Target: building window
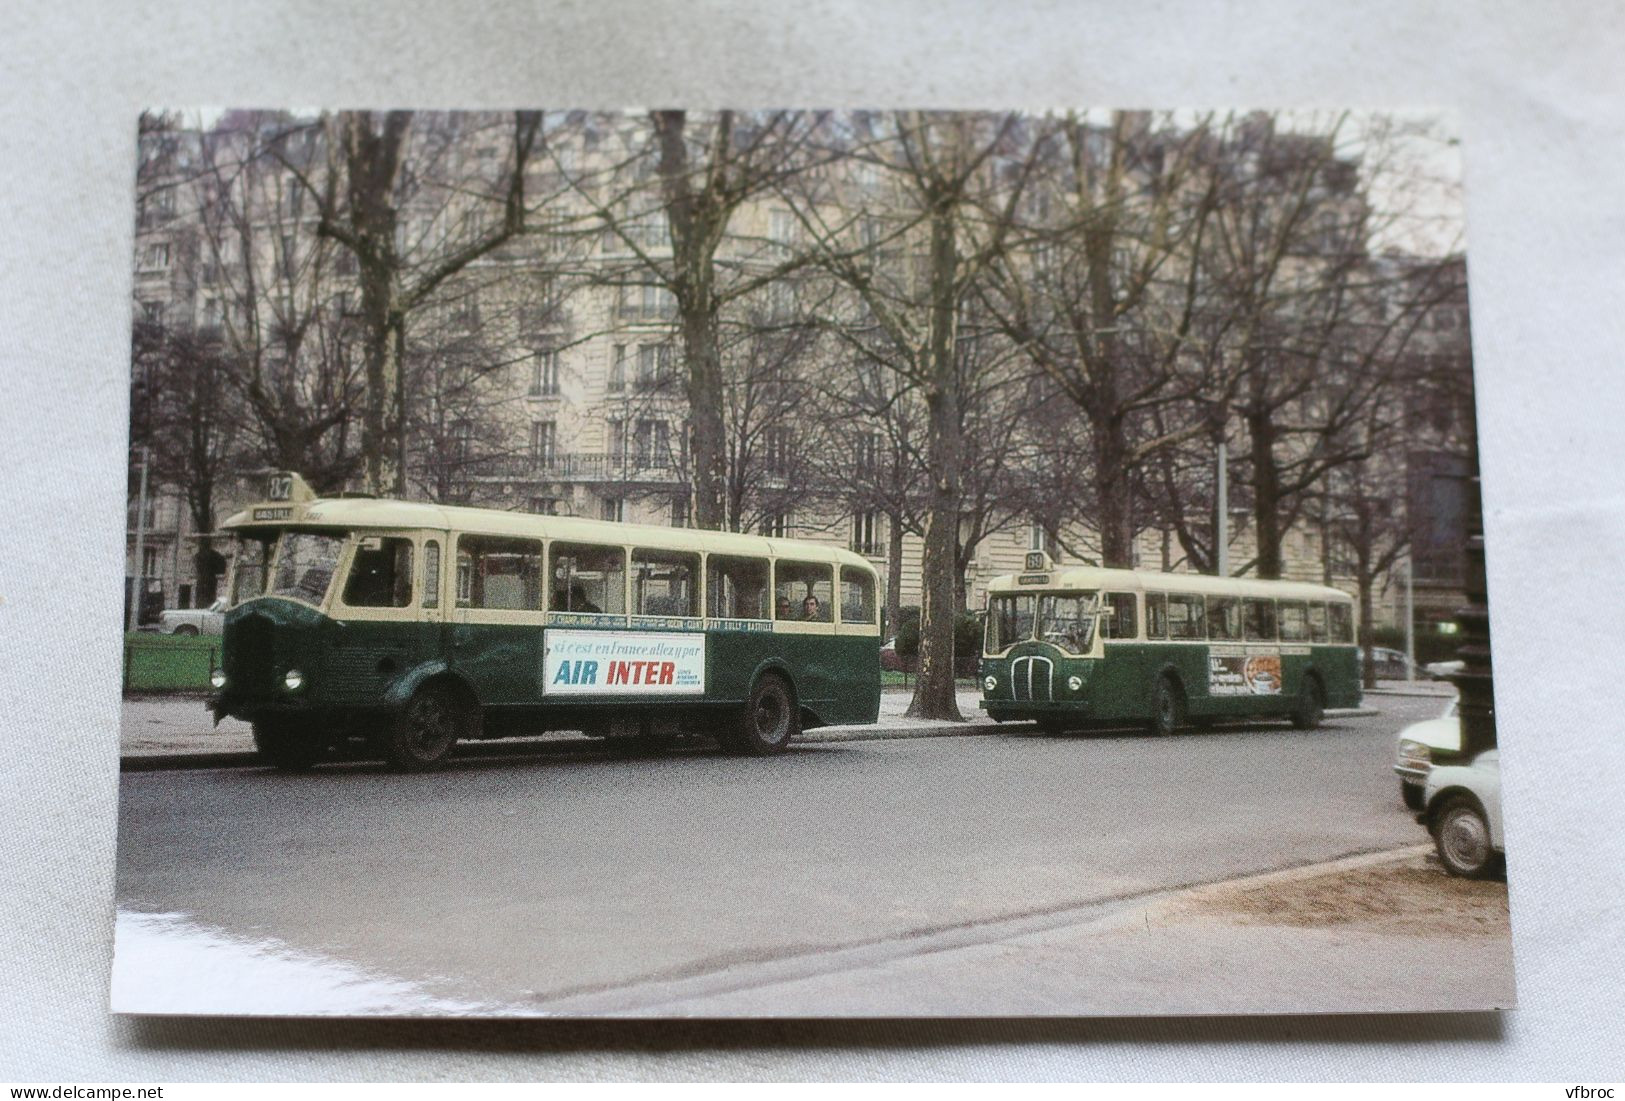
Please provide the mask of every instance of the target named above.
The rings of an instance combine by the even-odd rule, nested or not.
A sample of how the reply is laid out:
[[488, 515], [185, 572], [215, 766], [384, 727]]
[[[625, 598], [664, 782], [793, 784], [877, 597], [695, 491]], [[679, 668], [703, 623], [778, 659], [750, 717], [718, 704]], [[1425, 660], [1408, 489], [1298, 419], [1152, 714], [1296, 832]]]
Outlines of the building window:
[[675, 528], [688, 528], [690, 519], [690, 499], [686, 494], [673, 497], [671, 505], [671, 526]]
[[165, 308], [163, 303], [155, 301], [142, 302], [143, 320], [154, 325], [163, 324]]
[[543, 349], [534, 353], [532, 364], [532, 379], [530, 392], [532, 396], [557, 396], [560, 390], [559, 354], [557, 350]]
[[670, 435], [668, 422], [656, 419], [642, 419], [637, 422], [635, 433], [636, 463], [639, 467], [653, 467], [664, 468], [670, 464]]
[[626, 447], [626, 423], [619, 419], [612, 419], [607, 422], [607, 435], [609, 452], [612, 458], [618, 461], [625, 455]]
[[612, 392], [623, 392], [626, 385], [626, 368], [627, 348], [626, 344], [614, 344], [612, 351], [611, 365], [608, 378], [607, 389]]
[[473, 425], [467, 421], [458, 421], [451, 426], [448, 449], [450, 458], [455, 461], [466, 461], [471, 451], [473, 435]]
[[787, 474], [791, 465], [791, 457], [794, 445], [794, 432], [788, 427], [769, 428], [764, 435], [764, 461], [768, 472], [777, 475]]
[[559, 507], [559, 499], [554, 497], [531, 497], [529, 501], [529, 510], [533, 513], [544, 515], [558, 515]]
[[279, 258], [282, 272], [286, 276], [291, 276], [295, 267], [295, 241], [293, 235], [284, 233], [281, 237], [280, 243]]
[[664, 388], [670, 381], [672, 376], [672, 345], [663, 343], [639, 345], [636, 386], [640, 391], [651, 391]]
[[878, 465], [879, 443], [878, 434], [870, 433], [860, 437], [857, 442], [856, 465], [860, 475], [872, 477], [875, 473]]
[[1058, 556], [1057, 551], [1056, 540], [1049, 532], [1041, 522], [1035, 521], [1030, 524], [1029, 531], [1029, 550], [1044, 552], [1053, 558]]
[[770, 211], [769, 232], [770, 241], [781, 250], [785, 250], [796, 241], [798, 227], [793, 211], [780, 209]]
[[158, 548], [153, 546], [147, 546], [143, 548], [142, 573], [143, 577], [154, 577], [158, 575]]
[[556, 422], [548, 420], [533, 422], [530, 427], [530, 452], [532, 460], [539, 466], [548, 467], [554, 464], [556, 436]]
[[851, 538], [851, 549], [856, 553], [867, 556], [879, 554], [878, 525], [878, 513], [873, 510], [855, 512], [852, 517]]
[[170, 245], [166, 242], [155, 242], [147, 246], [145, 268], [151, 270], [166, 270], [170, 265]]
[[791, 523], [790, 514], [786, 511], [776, 511], [765, 514], [759, 527], [759, 533], [764, 536], [776, 538], [788, 538], [791, 530]]
[[618, 498], [605, 498], [601, 503], [600, 515], [602, 520], [619, 522], [624, 520], [624, 499]]
[[212, 296], [204, 299], [203, 324], [205, 329], [217, 329], [223, 322], [222, 303], [221, 298]]

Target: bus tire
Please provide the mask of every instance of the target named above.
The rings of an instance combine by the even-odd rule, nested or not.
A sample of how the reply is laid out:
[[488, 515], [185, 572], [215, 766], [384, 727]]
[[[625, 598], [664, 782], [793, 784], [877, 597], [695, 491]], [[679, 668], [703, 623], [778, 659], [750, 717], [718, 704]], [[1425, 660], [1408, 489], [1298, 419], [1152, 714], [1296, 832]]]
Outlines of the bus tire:
[[791, 687], [783, 677], [775, 673], [765, 673], [757, 681], [748, 704], [740, 715], [732, 730], [725, 731], [721, 740], [724, 748], [735, 755], [766, 756], [784, 751], [799, 731], [799, 714]]
[[1313, 730], [1320, 726], [1323, 717], [1325, 704], [1325, 691], [1318, 676], [1311, 674], [1305, 678], [1304, 689], [1292, 714], [1292, 722], [1294, 727], [1301, 730]]
[[252, 724], [253, 739], [258, 755], [268, 764], [282, 771], [300, 772], [309, 770], [323, 757], [326, 747], [316, 736], [289, 723], [271, 720], [259, 720]]
[[401, 771], [422, 771], [435, 767], [443, 761], [458, 740], [466, 735], [469, 727], [468, 710], [461, 698], [446, 685], [431, 683], [419, 688], [394, 718], [384, 740], [385, 757], [391, 766]]
[[1185, 710], [1183, 694], [1172, 676], [1164, 675], [1158, 678], [1152, 697], [1152, 711], [1149, 728], [1152, 733], [1159, 736], [1167, 736], [1175, 733], [1184, 722]]

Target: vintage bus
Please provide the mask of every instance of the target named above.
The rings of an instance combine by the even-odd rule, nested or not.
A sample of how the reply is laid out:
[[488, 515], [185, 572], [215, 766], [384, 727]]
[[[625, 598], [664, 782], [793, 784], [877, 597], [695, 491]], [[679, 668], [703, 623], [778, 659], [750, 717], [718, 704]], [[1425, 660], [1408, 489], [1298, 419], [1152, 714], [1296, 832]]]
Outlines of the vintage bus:
[[984, 707], [994, 720], [1028, 720], [1052, 731], [1099, 725], [1144, 725], [1157, 734], [1170, 734], [1189, 720], [1203, 726], [1217, 720], [1280, 716], [1307, 730], [1319, 725], [1325, 707], [1354, 707], [1360, 702], [1360, 670], [1351, 597], [1336, 589], [1312, 584], [1072, 566], [1057, 568], [1043, 552], [1032, 552], [1022, 573], [995, 578], [989, 585], [981, 675]]
[[273, 475], [267, 499], [231, 517], [222, 527], [238, 539], [212, 709], [251, 722], [256, 744], [267, 761], [290, 770], [310, 767], [343, 742], [369, 749], [401, 769], [424, 769], [443, 760], [455, 742], [563, 729], [656, 743], [682, 731], [711, 733], [731, 752], [759, 755], [779, 752], [805, 726], [875, 722], [879, 697], [879, 626], [875, 571], [861, 556], [839, 549], [771, 538], [359, 497], [317, 498], [296, 474]]

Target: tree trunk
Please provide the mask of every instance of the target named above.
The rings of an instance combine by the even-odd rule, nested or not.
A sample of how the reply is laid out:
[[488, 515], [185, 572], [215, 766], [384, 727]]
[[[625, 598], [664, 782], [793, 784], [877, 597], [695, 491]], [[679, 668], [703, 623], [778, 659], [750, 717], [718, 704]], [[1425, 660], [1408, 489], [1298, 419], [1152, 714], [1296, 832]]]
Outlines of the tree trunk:
[[955, 695], [954, 660], [955, 569], [957, 560], [961, 486], [963, 404], [955, 359], [957, 257], [952, 206], [939, 200], [931, 215], [931, 312], [926, 358], [930, 490], [922, 568], [920, 667], [916, 689], [907, 714], [914, 718], [962, 720]]
[[694, 482], [694, 525], [700, 529], [721, 530], [728, 526], [725, 493], [727, 482], [726, 457], [726, 428], [723, 415], [724, 391], [716, 315], [713, 307], [708, 303], [680, 303], [681, 317], [680, 325], [686, 360], [686, 390], [690, 419], [690, 451]]
[[1130, 488], [1127, 467], [1128, 447], [1120, 417], [1109, 416], [1096, 421], [1092, 435], [1096, 471], [1097, 521], [1101, 551], [1101, 566], [1109, 568], [1133, 568], [1133, 535], [1129, 496]]
[[1283, 567], [1282, 559], [1280, 515], [1280, 481], [1274, 453], [1276, 429], [1268, 409], [1260, 403], [1248, 409], [1245, 415], [1250, 437], [1254, 496], [1253, 508], [1257, 543], [1257, 576], [1263, 579], [1280, 579]]

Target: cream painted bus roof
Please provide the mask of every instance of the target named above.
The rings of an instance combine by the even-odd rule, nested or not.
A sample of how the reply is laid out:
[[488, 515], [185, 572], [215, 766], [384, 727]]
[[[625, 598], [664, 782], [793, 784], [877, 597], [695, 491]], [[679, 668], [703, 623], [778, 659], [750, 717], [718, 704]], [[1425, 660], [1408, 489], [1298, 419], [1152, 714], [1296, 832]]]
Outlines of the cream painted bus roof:
[[[1251, 578], [1220, 578], [1209, 575], [1151, 572], [1083, 566], [1002, 575], [991, 579], [987, 586], [989, 593], [1080, 590], [1178, 592], [1208, 595], [1248, 596], [1308, 600], [1352, 600], [1349, 595], [1338, 589], [1310, 583], [1290, 581], [1267, 581]], [[1049, 580], [1042, 584], [1020, 584], [1016, 578], [1045, 573]]]
[[[872, 572], [874, 567], [861, 556], [841, 548], [747, 534], [672, 528], [490, 509], [371, 498], [320, 498], [305, 503], [262, 502], [234, 514], [221, 525], [223, 530], [238, 531], [295, 526], [327, 526], [349, 529], [428, 529], [637, 546], [660, 549], [777, 557], [860, 566]], [[254, 520], [255, 509], [289, 510], [289, 516], [274, 520]]]

